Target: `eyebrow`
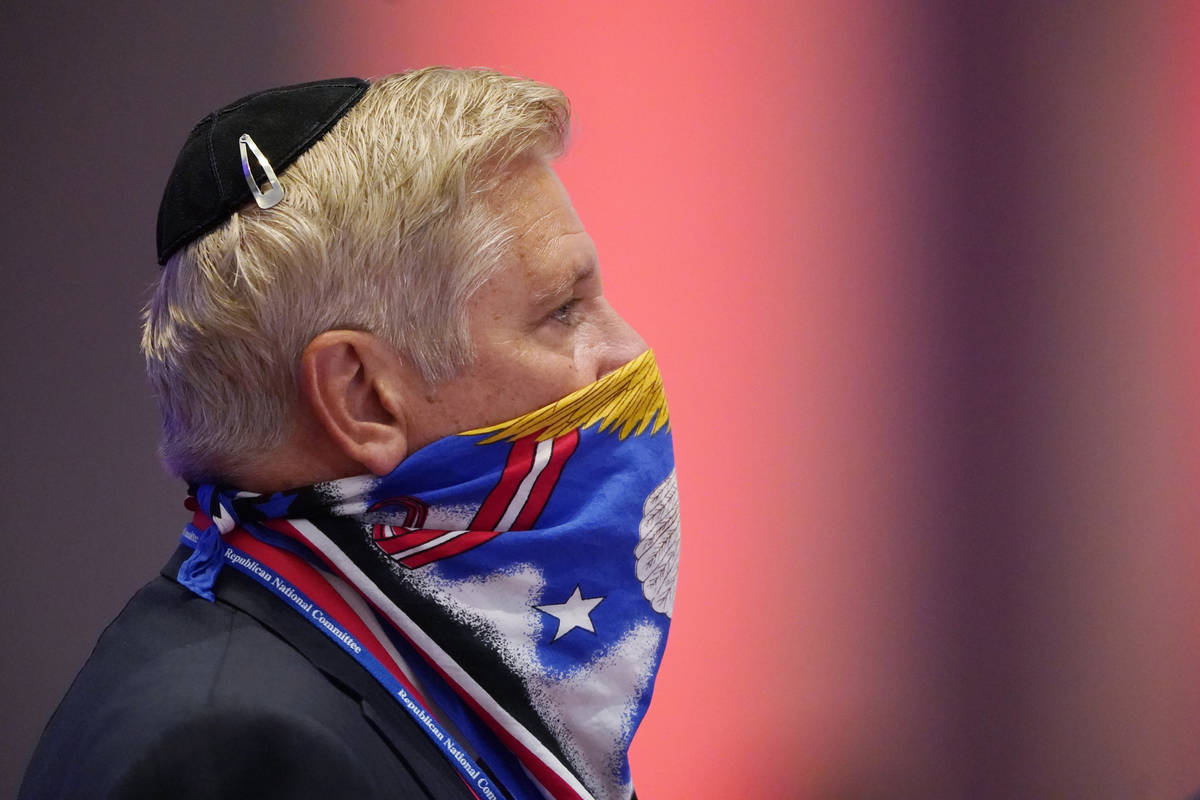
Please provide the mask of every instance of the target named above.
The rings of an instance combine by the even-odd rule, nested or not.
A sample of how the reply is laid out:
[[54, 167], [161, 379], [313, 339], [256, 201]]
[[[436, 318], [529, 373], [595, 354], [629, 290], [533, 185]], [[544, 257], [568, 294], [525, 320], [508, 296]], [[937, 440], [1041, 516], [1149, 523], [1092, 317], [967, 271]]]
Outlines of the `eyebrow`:
[[557, 278], [550, 286], [537, 290], [535, 296], [536, 302], [540, 304], [554, 298], [564, 295], [577, 284], [590, 278], [596, 274], [596, 265], [592, 263], [586, 263]]

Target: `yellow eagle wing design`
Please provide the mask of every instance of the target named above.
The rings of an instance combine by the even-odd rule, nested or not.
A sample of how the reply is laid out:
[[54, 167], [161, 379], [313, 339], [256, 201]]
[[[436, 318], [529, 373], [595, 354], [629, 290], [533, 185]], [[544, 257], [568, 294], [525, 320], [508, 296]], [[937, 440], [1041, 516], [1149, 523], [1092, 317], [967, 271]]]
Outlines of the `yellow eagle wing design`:
[[460, 435], [492, 434], [478, 444], [488, 444], [501, 441], [513, 441], [534, 433], [538, 442], [554, 438], [576, 429], [584, 429], [599, 423], [599, 432], [616, 433], [622, 440], [631, 435], [641, 435], [649, 426], [651, 436], [663, 429], [669, 430], [669, 417], [659, 371], [652, 352], [648, 350], [617, 370], [553, 403], [511, 420], [494, 425], [467, 431]]

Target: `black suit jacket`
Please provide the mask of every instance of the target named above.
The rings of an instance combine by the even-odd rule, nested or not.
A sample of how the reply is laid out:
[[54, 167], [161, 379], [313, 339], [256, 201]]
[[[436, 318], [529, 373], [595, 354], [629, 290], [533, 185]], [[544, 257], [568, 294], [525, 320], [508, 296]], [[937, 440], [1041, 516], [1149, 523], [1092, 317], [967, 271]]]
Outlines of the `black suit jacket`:
[[25, 775], [18, 799], [67, 798], [343, 798], [471, 798], [467, 786], [418, 726], [364, 669], [300, 616], [252, 580], [233, 569], [223, 569], [217, 581], [215, 604], [198, 597], [172, 579], [189, 551], [180, 548], [159, 577], [140, 590], [104, 633], [46, 728]]

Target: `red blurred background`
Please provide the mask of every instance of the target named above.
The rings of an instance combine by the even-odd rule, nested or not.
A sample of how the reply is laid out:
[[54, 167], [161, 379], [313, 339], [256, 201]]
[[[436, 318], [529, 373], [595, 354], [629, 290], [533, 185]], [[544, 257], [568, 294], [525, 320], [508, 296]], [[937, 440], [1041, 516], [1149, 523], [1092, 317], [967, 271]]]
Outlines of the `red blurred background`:
[[[103, 623], [172, 549], [183, 488], [153, 473], [154, 415], [138, 374], [135, 310], [153, 276], [153, 211], [176, 149], [195, 119], [238, 95], [270, 85], [343, 74], [374, 76], [426, 64], [485, 65], [556, 84], [575, 105], [575, 140], [559, 170], [599, 249], [609, 297], [656, 350], [671, 400], [684, 514], [684, 563], [671, 640], [651, 711], [633, 749], [634, 776], [641, 798], [1184, 797], [1200, 788], [1200, 329], [1197, 9], [1192, 4], [867, 2], [333, 2], [171, 9], [144, 0], [124, 18], [69, 1], [20, 10], [2, 35], [9, 61], [6, 206], [5, 413], [10, 500], [0, 511], [11, 553], [2, 581], [14, 619], [30, 619], [3, 654], [4, 786], [13, 786], [39, 730]], [[67, 486], [87, 530], [46, 520], [59, 486]]]

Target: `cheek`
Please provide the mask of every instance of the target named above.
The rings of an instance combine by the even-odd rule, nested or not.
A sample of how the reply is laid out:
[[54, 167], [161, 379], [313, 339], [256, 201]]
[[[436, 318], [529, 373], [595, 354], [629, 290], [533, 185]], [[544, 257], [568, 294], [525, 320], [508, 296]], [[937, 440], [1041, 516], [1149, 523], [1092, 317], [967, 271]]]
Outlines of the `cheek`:
[[529, 336], [487, 341], [477, 345], [474, 375], [459, 387], [470, 394], [470, 398], [460, 397], [453, 400], [475, 418], [468, 427], [478, 427], [484, 423], [476, 421], [485, 417], [489, 423], [504, 421], [541, 408], [595, 381], [597, 377], [595, 348], [586, 346], [586, 341], [593, 338], [586, 323], [579, 329], [572, 329], [569, 336], [546, 341], [553, 331], [539, 331]]
[[573, 368], [579, 387], [593, 382], [616, 365], [612, 363], [615, 354], [612, 332], [602, 325], [587, 323], [577, 332], [572, 360]]
[[503, 382], [506, 387], [506, 404], [512, 412], [510, 417], [529, 412], [554, 402], [594, 380], [577, 364], [573, 354], [551, 353], [541, 352], [511, 365]]

